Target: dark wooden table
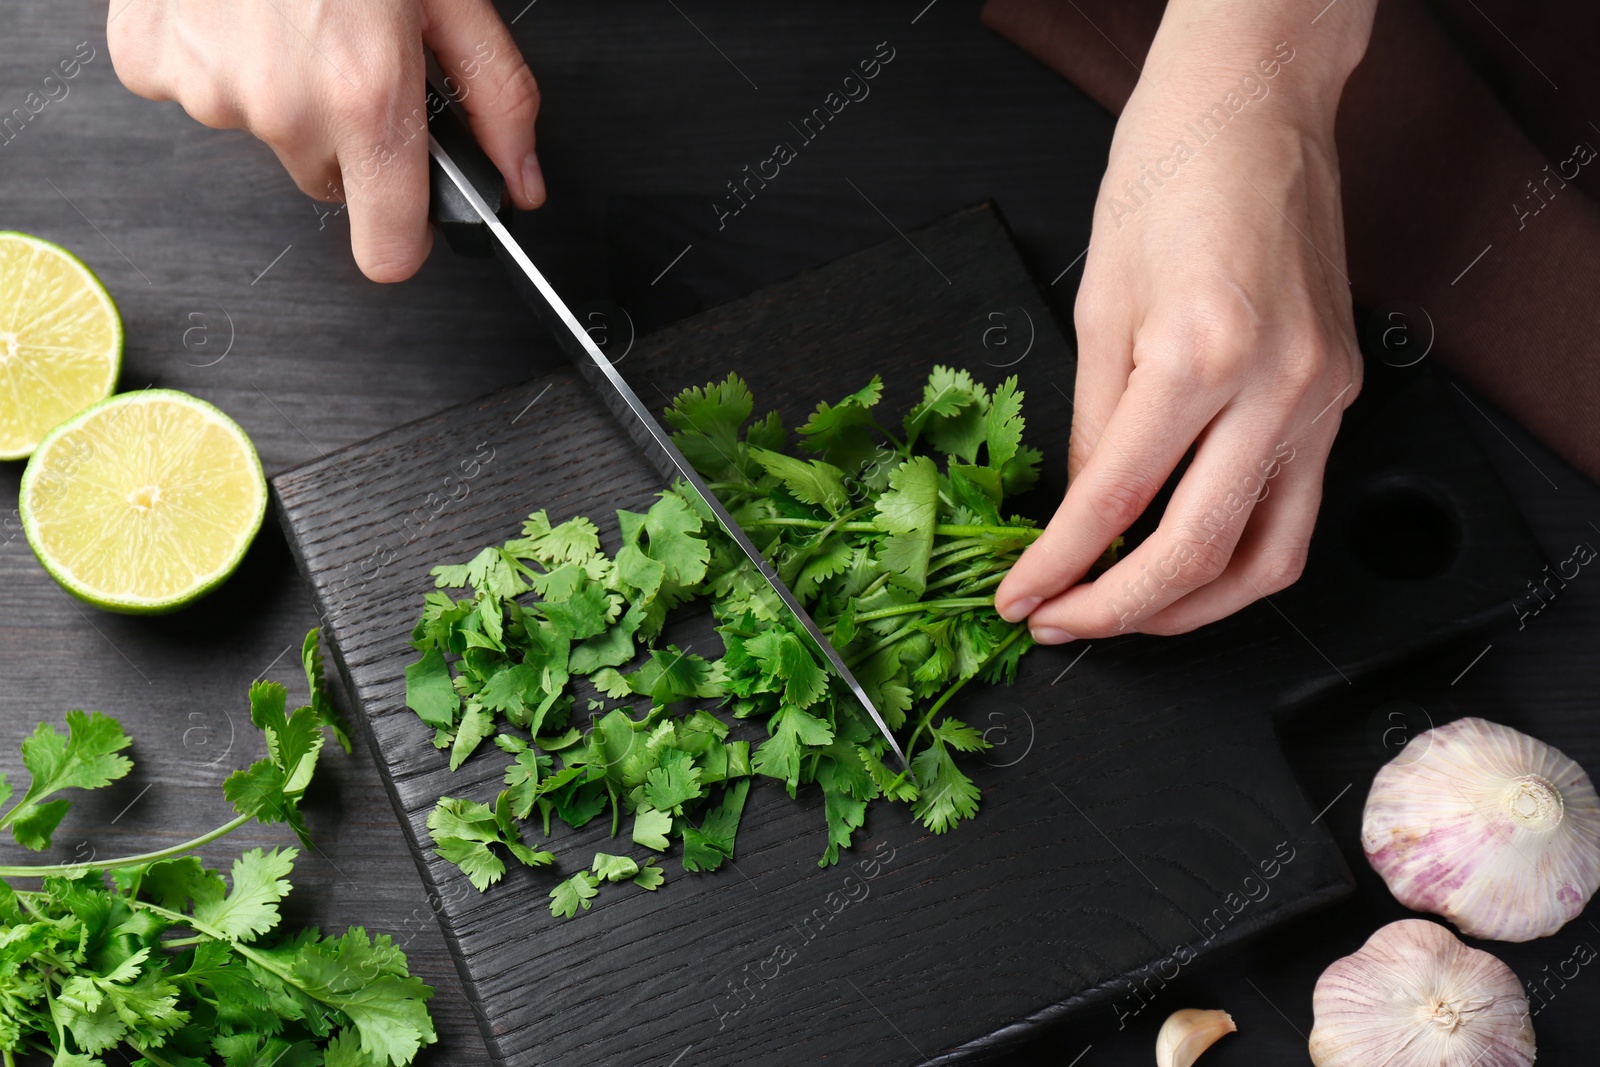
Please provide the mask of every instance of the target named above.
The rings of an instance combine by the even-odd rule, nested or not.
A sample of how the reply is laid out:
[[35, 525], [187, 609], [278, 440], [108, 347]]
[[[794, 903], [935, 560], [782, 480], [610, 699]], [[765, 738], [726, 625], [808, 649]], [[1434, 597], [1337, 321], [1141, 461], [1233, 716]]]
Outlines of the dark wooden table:
[[[997, 201], [1067, 322], [1112, 121], [1074, 89], [979, 27], [974, 0], [794, 4], [774, 15], [727, 3], [520, 1], [503, 7], [545, 88], [540, 142], [552, 203], [520, 228], [559, 287], [574, 300], [620, 303], [640, 332], [988, 197]], [[8, 114], [83, 40], [97, 52], [63, 98], [49, 104], [0, 149], [0, 227], [32, 231], [79, 251], [116, 295], [128, 329], [123, 387], [172, 386], [214, 401], [245, 425], [271, 473], [524, 377], [555, 354], [491, 263], [458, 259], [441, 245], [416, 279], [387, 289], [365, 282], [351, 263], [344, 217], [322, 217], [250, 136], [199, 128], [175, 105], [139, 101], [117, 83], [104, 45], [104, 5], [7, 3], [0, 43], [0, 114]], [[67, 599], [35, 563], [13, 515], [20, 464], [0, 467], [0, 768], [16, 766], [15, 747], [34, 722], [80, 706], [117, 714], [136, 739], [134, 775], [80, 801], [57, 839], [61, 859], [173, 844], [228, 818], [220, 781], [259, 752], [244, 715], [244, 689], [263, 675], [303, 692], [293, 648], [318, 618], [272, 521], [236, 578], [208, 601], [168, 619], [108, 617]], [[1357, 898], [1179, 978], [1122, 1029], [1109, 1007], [1042, 1039], [1026, 1063], [1086, 1066], [1149, 1062], [1154, 1033], [1168, 1012], [1187, 1006], [1226, 1007], [1242, 1029], [1207, 1055], [1208, 1065], [1305, 1063], [1311, 988], [1323, 967], [1402, 911], [1366, 867], [1357, 844], [1360, 809], [1393, 710], [1420, 724], [1476, 713], [1530, 731], [1600, 771], [1600, 719], [1591, 713], [1600, 680], [1600, 580], [1580, 573], [1561, 597], [1519, 630], [1512, 604], [1526, 589], [1507, 588], [1506, 629], [1486, 648], [1453, 651], [1281, 725], [1305, 789], [1343, 843], [1362, 886]], [[433, 1004], [442, 1039], [430, 1063], [481, 1063], [483, 1046], [369, 755], [331, 759], [306, 806], [319, 847], [298, 864], [291, 918], [336, 929], [352, 923], [392, 934], [439, 993]], [[1461, 404], [1553, 560], [1600, 537], [1600, 492], [1482, 401]], [[719, 232], [712, 202], [884, 40], [896, 59], [766, 190]], [[1584, 969], [1536, 1017], [1543, 1063], [1573, 1063], [1600, 1039], [1600, 978]], [[1545, 942], [1492, 948], [1527, 980], [1553, 973], [1580, 943], [1600, 944], [1600, 927], [1583, 919]], [[211, 858], [286, 838], [259, 828], [239, 833]]]

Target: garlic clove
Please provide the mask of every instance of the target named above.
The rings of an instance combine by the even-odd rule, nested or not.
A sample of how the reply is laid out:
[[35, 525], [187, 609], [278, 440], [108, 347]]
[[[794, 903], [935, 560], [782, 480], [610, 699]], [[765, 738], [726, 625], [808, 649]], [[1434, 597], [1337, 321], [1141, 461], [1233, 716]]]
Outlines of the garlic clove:
[[1445, 917], [1473, 937], [1522, 942], [1552, 934], [1579, 914], [1600, 885], [1600, 799], [1583, 768], [1555, 748], [1511, 728], [1468, 717], [1422, 733], [1376, 775], [1363, 814], [1362, 845], [1368, 859], [1402, 905]]
[[1443, 926], [1427, 920], [1407, 919], [1382, 927], [1354, 954], [1333, 962], [1318, 980], [1313, 996], [1314, 1022], [1309, 1044], [1315, 1067], [1525, 1067], [1535, 1061], [1535, 1041], [1526, 999], [1519, 978], [1492, 954], [1468, 947]]
[[1227, 1012], [1219, 1010], [1182, 1009], [1172, 1014], [1163, 1024], [1156, 1041], [1156, 1067], [1190, 1067], [1200, 1055], [1216, 1041], [1227, 1034], [1236, 1032], [1237, 1027]]

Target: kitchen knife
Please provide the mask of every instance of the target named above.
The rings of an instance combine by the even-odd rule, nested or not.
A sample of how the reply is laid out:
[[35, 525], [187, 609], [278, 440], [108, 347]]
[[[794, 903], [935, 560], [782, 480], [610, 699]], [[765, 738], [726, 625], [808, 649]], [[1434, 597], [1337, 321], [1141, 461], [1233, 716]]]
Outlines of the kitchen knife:
[[587, 332], [509, 231], [500, 213], [506, 212], [503, 179], [450, 106], [449, 99], [430, 84], [428, 89], [431, 213], [435, 223], [456, 251], [475, 256], [490, 251], [501, 260], [517, 287], [619, 423], [669, 482], [680, 479], [687, 483], [792, 614], [874, 722], [902, 768], [910, 774], [909, 762], [883, 717], [836, 650], [773, 567], [735, 521]]

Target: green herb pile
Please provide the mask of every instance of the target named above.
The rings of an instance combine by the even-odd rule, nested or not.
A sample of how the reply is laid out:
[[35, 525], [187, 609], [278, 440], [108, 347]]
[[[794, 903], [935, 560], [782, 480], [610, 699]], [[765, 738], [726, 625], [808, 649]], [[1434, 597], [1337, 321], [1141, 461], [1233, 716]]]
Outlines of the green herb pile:
[[[519, 822], [535, 819], [546, 836], [553, 818], [577, 828], [608, 814], [615, 837], [627, 822], [633, 844], [663, 854], [677, 841], [685, 871], [712, 871], [734, 855], [735, 837], [752, 776], [776, 778], [794, 795], [813, 783], [822, 791], [828, 837], [820, 865], [833, 864], [877, 797], [906, 802], [926, 827], [940, 834], [977, 812], [979, 792], [956, 758], [989, 747], [979, 731], [942, 712], [970, 678], [1009, 682], [1031, 641], [1025, 626], [998, 618], [991, 592], [1038, 530], [1028, 518], [1001, 518], [1004, 501], [1034, 484], [1040, 453], [1022, 444], [1021, 394], [1013, 377], [991, 393], [966, 372], [938, 367], [895, 433], [877, 421], [880, 379], [835, 404], [822, 404], [798, 431], [799, 455], [786, 451], [789, 437], [776, 412], [752, 421], [753, 399], [738, 376], [681, 394], [665, 415], [676, 442], [828, 634], [893, 729], [902, 732], [913, 775], [885, 764], [887, 746], [867, 716], [755, 570], [681, 482], [642, 513], [617, 511], [621, 547], [608, 557], [595, 524], [580, 515], [554, 526], [543, 510], [530, 515], [519, 537], [432, 572], [440, 589], [472, 588], [469, 596], [429, 592], [412, 638], [423, 657], [407, 669], [407, 703], [434, 731], [454, 770], [488, 738], [512, 759], [493, 804], [445, 797], [428, 820], [439, 856], [458, 865], [481, 891], [505, 875], [505, 855], [531, 867], [554, 866], [553, 853], [526, 845]], [[656, 861], [601, 854], [551, 891], [551, 911], [563, 917], [588, 908], [602, 883], [626, 881], [654, 890], [665, 877]], [[670, 611], [702, 599], [708, 601], [722, 645], [719, 654], [657, 643]], [[757, 743], [731, 739], [729, 722], [699, 705], [710, 704], [765, 728]], [[574, 711], [578, 675], [594, 687], [583, 714]]]
[[[348, 753], [348, 736], [323, 687], [315, 630], [302, 648], [312, 703], [288, 713], [284, 687], [259, 681], [250, 690], [251, 721], [265, 734], [268, 756], [228, 777], [223, 788], [238, 817], [192, 841], [143, 855], [75, 864], [0, 867], [3, 879], [39, 879], [40, 889], [20, 889], [0, 880], [0, 1053], [9, 1067], [21, 1052], [53, 1056], [53, 1067], [100, 1067], [104, 1053], [142, 1067], [198, 1067], [219, 1062], [230, 1067], [377, 1067], [410, 1063], [421, 1046], [437, 1040], [425, 1003], [433, 990], [408, 974], [405, 957], [386, 934], [373, 939], [357, 927], [338, 937], [280, 930], [279, 904], [289, 891], [295, 849], [248, 850], [234, 861], [228, 879], [190, 853], [249, 822], [288, 823], [309, 847], [299, 802], [313, 776], [326, 727]], [[119, 753], [132, 742], [113, 717], [74, 710], [66, 714], [67, 735], [46, 722], [22, 743], [22, 763], [32, 778], [23, 798], [0, 819], [26, 849], [46, 849], [71, 802], [54, 796], [62, 790], [101, 788], [129, 773], [133, 762]], [[0, 807], [13, 792], [0, 774]]]

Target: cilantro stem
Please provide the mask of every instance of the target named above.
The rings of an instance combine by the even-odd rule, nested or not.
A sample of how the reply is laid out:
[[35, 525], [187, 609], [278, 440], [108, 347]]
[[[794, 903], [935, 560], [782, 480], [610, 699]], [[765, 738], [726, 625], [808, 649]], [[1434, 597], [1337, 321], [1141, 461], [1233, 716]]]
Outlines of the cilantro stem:
[[1003, 567], [973, 568], [942, 579], [938, 582], [931, 583], [926, 587], [927, 592], [953, 585], [959, 585], [977, 578], [982, 578], [963, 591], [971, 593], [996, 584], [1003, 579], [1004, 573], [1009, 570], [1009, 564]]
[[6, 828], [12, 822], [18, 810], [20, 810], [27, 801], [25, 797], [21, 800], [2, 816], [0, 816], [0, 829]]
[[987, 548], [993, 546], [981, 538], [972, 537], [952, 540], [936, 547], [930, 552], [930, 559], [941, 557], [951, 553], [982, 545]]
[[944, 706], [971, 678], [976, 677], [1006, 649], [1019, 638], [1029, 632], [1026, 626], [1020, 625], [986, 657], [982, 665], [970, 675], [959, 679], [939, 697], [923, 716], [904, 749], [909, 759], [913, 753], [917, 739]]
[[994, 525], [967, 525], [939, 524], [934, 527], [935, 535], [956, 537], [979, 536], [992, 536], [1022, 540], [1030, 543], [1043, 533], [1041, 528]]
[[158, 1055], [134, 1042], [130, 1040], [125, 1039], [127, 1044], [142, 1057], [159, 1067], [175, 1067], [172, 1063], [162, 1058]]
[[43, 988], [48, 1016], [54, 1022], [56, 1030], [56, 1048], [52, 1055], [57, 1057], [66, 1047], [66, 1041], [65, 1024], [60, 1013], [56, 1011], [50, 980], [48, 978], [43, 984]]
[[215, 928], [190, 916], [142, 900], [130, 899], [126, 903], [131, 907], [148, 911], [166, 918], [176, 925], [186, 926], [209, 938], [222, 943], [245, 958], [280, 978], [287, 984], [303, 990], [302, 984], [293, 978], [291, 972], [278, 966], [275, 961], [248, 946], [232, 940]]
[[153, 852], [107, 860], [65, 864], [39, 865], [0, 866], [0, 878], [25, 877], [42, 877], [50, 875], [75, 875], [91, 870], [107, 870], [153, 862], [190, 852], [212, 841], [225, 836], [253, 819], [255, 815], [240, 815], [234, 819], [188, 842]]
[[795, 566], [795, 573], [798, 573], [798, 569], [810, 560], [831, 535], [847, 524], [850, 518], [870, 509], [866, 507], [858, 507], [834, 518], [827, 525], [819, 527], [817, 532], [804, 547], [804, 550]]
[[819, 547], [824, 540], [834, 532], [852, 524], [848, 521], [854, 516], [873, 509], [870, 505], [855, 508], [837, 517], [821, 528], [819, 533], [812, 542], [812, 548]]
[[867, 598], [887, 584], [891, 576], [892, 572], [886, 571], [879, 575], [854, 598], [860, 600]]
[[[930, 571], [934, 571], [975, 558], [994, 558], [995, 551], [992, 545], [979, 545], [962, 551], [952, 553], [935, 563], [930, 563]], [[1011, 565], [1007, 561], [1006, 566]]]
[[[1039, 528], [1014, 526], [937, 524], [932, 528], [935, 536], [958, 537], [992, 537], [1031, 542], [1043, 532]], [[740, 524], [746, 527], [797, 526], [817, 529], [836, 526], [837, 520], [822, 520], [799, 518], [777, 517], [764, 519], [752, 519]], [[875, 523], [862, 521], [839, 524], [837, 528], [847, 532], [868, 533], [884, 533]]]
[[906, 638], [917, 632], [919, 624], [916, 620], [908, 623], [868, 648], [858, 656], [850, 660], [848, 665], [853, 668], [861, 664], [874, 655]]
[[913, 612], [969, 609], [989, 607], [993, 606], [993, 597], [973, 597], [923, 601], [887, 607], [855, 615], [856, 623], [866, 622]]
[[872, 419], [869, 424], [881, 433], [894, 447], [896, 452], [902, 455], [908, 455], [909, 442], [902, 444], [898, 437], [876, 420]]

